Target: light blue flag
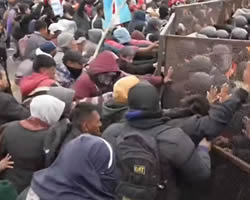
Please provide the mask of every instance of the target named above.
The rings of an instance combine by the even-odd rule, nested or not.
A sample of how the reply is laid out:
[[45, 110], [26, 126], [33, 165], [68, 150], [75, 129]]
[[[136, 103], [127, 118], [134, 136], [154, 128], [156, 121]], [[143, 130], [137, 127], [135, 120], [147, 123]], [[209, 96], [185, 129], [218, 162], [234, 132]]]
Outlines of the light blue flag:
[[[131, 13], [128, 6], [126, 2], [126, 0], [115, 0], [115, 4], [116, 10], [114, 11], [119, 13], [119, 19], [116, 19], [115, 21], [115, 25], [122, 24], [131, 21]], [[110, 27], [112, 22], [113, 8], [112, 4], [113, 0], [103, 0], [104, 10], [104, 14], [105, 18], [104, 23], [103, 25], [105, 29]]]

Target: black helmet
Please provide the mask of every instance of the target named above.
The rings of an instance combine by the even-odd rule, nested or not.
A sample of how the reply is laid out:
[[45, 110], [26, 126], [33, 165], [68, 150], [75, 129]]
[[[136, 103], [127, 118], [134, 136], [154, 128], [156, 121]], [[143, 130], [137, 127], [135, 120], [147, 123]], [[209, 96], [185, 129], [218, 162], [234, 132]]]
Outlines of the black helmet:
[[221, 30], [217, 30], [216, 33], [218, 38], [227, 39], [229, 38], [229, 34], [226, 30], [220, 29]]
[[236, 27], [244, 28], [248, 23], [248, 19], [247, 21], [246, 17], [242, 16], [238, 16], [234, 17], [234, 22]]
[[234, 28], [232, 32], [231, 40], [232, 39], [243, 40], [247, 40], [248, 38], [248, 33], [245, 29], [241, 28]]
[[206, 27], [201, 29], [200, 34], [206, 35], [207, 37], [212, 38], [216, 38], [217, 36], [216, 32], [216, 28], [212, 26], [208, 26]]

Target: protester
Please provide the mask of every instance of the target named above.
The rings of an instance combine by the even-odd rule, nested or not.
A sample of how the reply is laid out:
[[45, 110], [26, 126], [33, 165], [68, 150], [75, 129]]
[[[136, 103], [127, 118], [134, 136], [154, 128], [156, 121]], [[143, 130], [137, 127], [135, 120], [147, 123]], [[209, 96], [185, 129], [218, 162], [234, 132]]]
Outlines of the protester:
[[[25, 77], [31, 75], [33, 72], [33, 60], [29, 59], [25, 59], [19, 64], [15, 75], [15, 80], [16, 84], [19, 84], [20, 80]], [[56, 47], [54, 43], [50, 41], [47, 42], [40, 46], [40, 48], [36, 49], [35, 54], [33, 59], [35, 59], [35, 57], [41, 55], [45, 55], [50, 57], [54, 57], [56, 53]]]
[[137, 84], [140, 80], [135, 76], [129, 76], [122, 78], [115, 83], [113, 89], [113, 99], [105, 103], [104, 102], [102, 113], [102, 121], [103, 127], [102, 125], [102, 130], [104, 130], [110, 125], [114, 123], [118, 122], [123, 119], [128, 109], [127, 101], [128, 99], [128, 93], [130, 89], [131, 88]]
[[[179, 128], [172, 128], [164, 124], [167, 122], [162, 117], [158, 92], [154, 87], [147, 82], [141, 82], [129, 90], [128, 99], [129, 112], [126, 115], [126, 122], [114, 124], [105, 130], [103, 134], [103, 138], [110, 142], [115, 152], [120, 152], [117, 154], [120, 177], [120, 186], [121, 190], [116, 189], [119, 195], [129, 198], [132, 193], [136, 194], [138, 190], [138, 186], [143, 185], [145, 189], [142, 190], [139, 197], [150, 195], [154, 198], [157, 194], [158, 199], [163, 199], [167, 198], [174, 199], [178, 199], [178, 195], [176, 185], [176, 174], [173, 172], [178, 169], [182, 175], [181, 179], [189, 179], [189, 181], [200, 181], [209, 178], [210, 174], [210, 160], [208, 152], [209, 148], [209, 144], [201, 143], [197, 149], [191, 139]], [[132, 178], [136, 176], [136, 171], [123, 171], [123, 167], [121, 164], [126, 165], [121, 159], [120, 155], [123, 155], [119, 147], [118, 138], [124, 138], [127, 134], [137, 132], [144, 135], [150, 136], [156, 139], [150, 140], [152, 145], [153, 145], [152, 141], [156, 141], [157, 148], [159, 151], [158, 157], [160, 160], [160, 169], [162, 173], [158, 184], [155, 185], [161, 184], [162, 190], [150, 190], [153, 188], [149, 181], [155, 181], [148, 175], [149, 180], [148, 184]], [[131, 185], [124, 186], [121, 181], [122, 181]], [[137, 165], [144, 167], [138, 160]], [[132, 166], [135, 161], [130, 159]], [[167, 187], [164, 183], [167, 178]], [[160, 191], [154, 194], [153, 191]], [[129, 194], [129, 190], [134, 192], [130, 193]], [[146, 172], [140, 172], [145, 174]]]
[[54, 57], [55, 56], [57, 52], [56, 51], [56, 46], [53, 42], [49, 41], [43, 44], [37, 49], [35, 54], [37, 55], [35, 56], [42, 55], [46, 55], [50, 57]]
[[55, 162], [48, 168], [35, 173], [31, 184], [31, 188], [28, 193], [26, 200], [37, 199], [45, 199], [49, 200], [56, 199], [64, 200], [73, 199], [101, 199], [110, 200], [114, 199], [114, 193], [116, 185], [116, 176], [115, 172], [116, 168], [113, 151], [110, 145], [99, 137], [93, 136], [87, 134], [79, 137], [68, 143], [59, 155]]
[[47, 24], [45, 22], [41, 21], [36, 21], [35, 24], [35, 32], [29, 36], [28, 40], [27, 38], [27, 43], [26, 48], [24, 52], [24, 58], [33, 58], [31, 57], [35, 54], [35, 50], [41, 46], [41, 45], [46, 43], [47, 41], [48, 33]]
[[[75, 83], [72, 88], [76, 91], [76, 99], [82, 99], [90, 97], [94, 97], [99, 96], [105, 93], [112, 91], [113, 86], [116, 81], [120, 78], [121, 78], [121, 72], [118, 67], [117, 58], [115, 54], [109, 51], [105, 51], [101, 53], [100, 53], [96, 59], [91, 62], [88, 68], [85, 73], [83, 73]], [[164, 82], [162, 77], [160, 76], [144, 75], [146, 76], [141, 76], [141, 79], [144, 79], [149, 81], [153, 84], [157, 86], [160, 86], [162, 82]]]
[[160, 32], [161, 25], [161, 21], [157, 18], [153, 18], [149, 19], [149, 20], [145, 29], [145, 35], [148, 36], [150, 34], [159, 34]]
[[18, 3], [16, 6], [16, 13], [13, 25], [12, 35], [15, 40], [14, 40], [17, 50], [17, 51], [14, 55], [16, 58], [20, 56], [19, 54], [19, 50], [18, 41], [22, 38], [27, 34], [29, 34], [29, 30], [28, 28], [29, 24], [33, 17], [31, 14], [31, 12], [28, 5], [23, 3]]
[[8, 88], [8, 83], [6, 79], [6, 77], [2, 71], [0, 73], [0, 108], [2, 111], [0, 114], [0, 125], [2, 125], [8, 122], [14, 121], [17, 120], [21, 120], [26, 118], [30, 116], [29, 110], [27, 109], [17, 102], [15, 98], [11, 95], [4, 91]]
[[51, 133], [46, 136], [44, 143], [44, 149], [46, 157], [45, 158], [45, 164], [48, 168], [55, 160], [64, 145], [79, 136], [85, 133], [92, 134], [90, 135], [100, 136], [100, 129], [102, 125], [98, 111], [98, 109], [96, 106], [89, 103], [79, 103], [72, 111], [70, 118], [70, 123], [68, 119], [62, 120], [53, 127]]
[[190, 136], [194, 143], [197, 144], [205, 137], [210, 140], [214, 139], [215, 137], [219, 136], [229, 123], [233, 117], [236, 111], [238, 111], [242, 105], [246, 102], [248, 95], [247, 91], [242, 89], [238, 89], [231, 97], [227, 97], [218, 105], [214, 107], [213, 106], [209, 108], [208, 103], [204, 100], [202, 100], [202, 96], [188, 96], [183, 102], [184, 108], [177, 109], [173, 109], [169, 114], [166, 113], [165, 115], [173, 119], [166, 123], [171, 126], [183, 128], [182, 129], [185, 133]]
[[77, 50], [77, 47], [76, 42], [74, 36], [74, 34], [68, 33], [66, 32], [64, 32], [60, 34], [57, 39], [58, 48], [57, 53], [54, 58], [57, 66], [60, 66], [63, 62], [62, 60], [64, 55], [66, 51], [71, 50]]
[[67, 51], [64, 56], [63, 59], [63, 64], [59, 67], [57, 67], [56, 72], [56, 79], [60, 84], [61, 86], [69, 88], [67, 87], [69, 87], [76, 81], [81, 74], [84, 66], [87, 62], [87, 60], [83, 58], [79, 52], [73, 51]]
[[64, 15], [63, 16], [57, 23], [63, 27], [64, 31], [69, 33], [74, 34], [77, 30], [77, 25], [73, 18], [74, 14], [74, 10], [71, 4], [66, 2], [63, 6], [64, 11]]
[[77, 29], [81, 31], [85, 34], [87, 34], [88, 30], [91, 29], [91, 21], [88, 15], [85, 11], [86, 1], [82, 1], [80, 4], [78, 9], [74, 16], [74, 19], [77, 25]]
[[50, 57], [45, 55], [38, 55], [34, 61], [33, 66], [33, 71], [32, 75], [23, 78], [20, 82], [20, 88], [23, 100], [27, 99], [30, 96], [34, 96], [37, 91], [35, 90], [40, 88], [41, 87], [48, 86], [46, 87], [52, 86], [56, 86], [58, 85], [55, 79], [56, 65], [55, 61]]
[[82, 99], [86, 97], [94, 97], [102, 94], [112, 90], [113, 83], [119, 78], [120, 72], [120, 71], [117, 64], [115, 55], [111, 52], [107, 51], [104, 51], [93, 61], [90, 64], [88, 69], [87, 70], [87, 74], [86, 72], [82, 74], [73, 86], [73, 87], [76, 92], [76, 99]]
[[125, 72], [131, 74], [135, 75], [154, 74], [152, 73], [156, 70], [155, 69], [153, 65], [156, 60], [154, 59], [149, 59], [135, 60], [137, 51], [137, 49], [131, 46], [125, 46], [125, 47], [121, 49], [118, 62], [119, 66], [120, 69]]
[[98, 29], [103, 29], [104, 14], [103, 7], [102, 3], [101, 2], [98, 6], [97, 4], [96, 10], [97, 14], [96, 15], [92, 21], [92, 30], [93, 28]]
[[47, 95], [42, 95], [34, 98], [31, 103], [30, 106], [31, 117], [25, 120], [12, 122], [8, 124], [5, 128], [2, 133], [1, 146], [0, 150], [1, 154], [0, 155], [1, 159], [5, 157], [8, 154], [10, 154], [14, 163], [14, 168], [6, 170], [0, 175], [1, 179], [7, 179], [13, 183], [18, 193], [22, 192], [27, 186], [29, 186], [34, 172], [43, 168], [45, 164], [45, 157], [43, 153], [43, 145], [44, 139], [49, 132], [49, 127], [55, 123], [59, 120], [63, 112], [65, 107], [65, 103], [54, 97]]
[[[135, 30], [141, 31], [139, 32], [143, 32], [144, 27], [145, 29], [146, 23], [146, 15], [144, 11], [139, 10], [134, 13], [133, 18], [130, 22], [128, 28], [130, 34], [132, 34]], [[139, 26], [141, 28], [138, 30]]]

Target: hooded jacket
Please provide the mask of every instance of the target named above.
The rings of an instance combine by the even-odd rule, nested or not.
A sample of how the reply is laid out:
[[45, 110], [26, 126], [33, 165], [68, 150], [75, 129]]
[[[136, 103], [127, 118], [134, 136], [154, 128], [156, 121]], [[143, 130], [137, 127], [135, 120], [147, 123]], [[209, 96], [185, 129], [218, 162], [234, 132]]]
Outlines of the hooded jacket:
[[37, 88], [42, 87], [49, 87], [55, 85], [56, 85], [56, 81], [47, 76], [47, 75], [39, 73], [33, 73], [32, 75], [25, 77], [20, 81], [20, 88], [22, 96], [25, 97], [27, 96], [33, 91]]
[[161, 180], [168, 180], [167, 190], [159, 190], [159, 195], [157, 199], [178, 199], [176, 178], [175, 170], [179, 173], [183, 179], [187, 179], [190, 181], [198, 181], [206, 179], [210, 176], [210, 159], [207, 148], [202, 146], [197, 149], [191, 139], [180, 129], [171, 127], [166, 125], [166, 120], [162, 118], [159, 101], [159, 96], [157, 90], [151, 85], [146, 82], [140, 82], [130, 90], [128, 98], [129, 111], [126, 115], [126, 121], [122, 123], [117, 123], [112, 125], [105, 130], [102, 137], [109, 142], [115, 150], [117, 143], [116, 141], [119, 136], [135, 130], [143, 134], [148, 134], [152, 136], [156, 139], [158, 146], [159, 156], [162, 174]]
[[131, 34], [135, 29], [137, 25], [145, 26], [146, 24], [146, 16], [145, 12], [141, 11], [136, 11], [133, 16], [133, 18], [129, 24], [128, 29]]
[[86, 199], [99, 200], [99, 199], [106, 200], [114, 200], [113, 195], [116, 184], [115, 165], [113, 156], [113, 152], [109, 144], [100, 138], [95, 136], [86, 135], [82, 135], [66, 145], [53, 164], [48, 168], [35, 173], [31, 186], [32, 190], [39, 196], [41, 200], [56, 200], [54, 199], [67, 200], [71, 199], [78, 200]]
[[43, 95], [38, 97], [34, 98], [34, 101], [30, 108], [31, 112], [31, 118], [25, 120], [12, 122], [6, 125], [6, 128], [3, 130], [1, 143], [0, 147], [0, 160], [5, 157], [8, 153], [12, 156], [12, 160], [15, 162], [15, 166], [13, 169], [9, 169], [3, 172], [0, 177], [2, 179], [6, 179], [11, 181], [17, 190], [18, 193], [22, 192], [25, 188], [29, 186], [34, 172], [41, 169], [45, 168], [44, 161], [45, 157], [43, 151], [43, 142], [46, 135], [50, 132], [49, 125], [57, 120], [58, 120], [63, 112], [65, 105], [66, 104], [54, 97], [46, 95]]
[[32, 58], [34, 56], [35, 52], [35, 50], [41, 46], [42, 45], [46, 43], [48, 41], [39, 33], [41, 32], [36, 32], [32, 34], [31, 34], [28, 40], [27, 39], [27, 44], [24, 54], [24, 58]]
[[116, 61], [116, 57], [113, 53], [108, 51], [104, 51], [94, 60], [90, 63], [89, 68], [86, 73], [83, 73], [75, 83], [73, 86], [74, 91], [75, 89], [76, 95], [76, 99], [81, 99], [89, 97], [93, 97], [98, 96], [99, 90], [96, 85], [90, 77], [90, 75], [92, 76], [96, 76], [100, 74], [111, 72], [120, 72], [118, 65]]
[[104, 104], [102, 110], [102, 118], [101, 116], [102, 124], [102, 130], [104, 130], [110, 125], [114, 123], [120, 122], [125, 116], [126, 111], [127, 113], [128, 107], [126, 104], [119, 103], [114, 101], [114, 99], [112, 99]]

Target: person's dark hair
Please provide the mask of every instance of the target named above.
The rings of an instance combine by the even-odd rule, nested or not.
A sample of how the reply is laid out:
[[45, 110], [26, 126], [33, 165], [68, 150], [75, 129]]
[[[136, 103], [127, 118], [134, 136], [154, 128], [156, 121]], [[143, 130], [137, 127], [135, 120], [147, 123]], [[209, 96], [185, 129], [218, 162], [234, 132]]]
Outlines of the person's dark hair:
[[100, 3], [96, 6], [96, 10], [99, 15], [101, 11], [103, 11], [104, 8], [102, 3]]
[[81, 130], [82, 123], [86, 120], [90, 118], [91, 114], [95, 111], [99, 112], [98, 111], [98, 107], [97, 106], [90, 103], [88, 103], [82, 102], [84, 103], [80, 103], [77, 105], [76, 106], [71, 113], [70, 118], [71, 121], [73, 126], [78, 129]]
[[168, 5], [166, 4], [162, 4], [159, 9], [160, 19], [163, 19], [161, 20], [166, 19], [167, 15], [168, 17], [169, 12]]
[[43, 21], [38, 20], [38, 21], [35, 22], [35, 28], [34, 26], [35, 30], [35, 31], [39, 31], [43, 29], [46, 29], [47, 28], [47, 24]]
[[198, 114], [203, 116], [208, 115], [209, 109], [210, 109], [210, 105], [206, 97], [203, 95], [195, 94], [197, 95], [192, 95], [188, 96], [181, 100], [181, 106], [183, 107], [187, 107], [191, 109], [191, 110], [194, 114]]
[[80, 54], [78, 51], [74, 51], [70, 50], [68, 51], [64, 54], [63, 61], [63, 63], [65, 66], [68, 61], [75, 62], [81, 62], [82, 58], [81, 52]]
[[25, 3], [18, 3], [18, 5], [17, 5], [19, 9], [19, 14], [25, 14], [26, 10], [29, 9], [29, 5]]
[[77, 11], [77, 15], [82, 18], [84, 18], [84, 9], [86, 4], [85, 0], [81, 1], [81, 2]]
[[81, 37], [85, 37], [86, 39], [87, 34], [80, 30], [77, 30], [74, 35], [75, 40], [77, 40]]
[[73, 16], [75, 12], [74, 9], [70, 3], [65, 3], [63, 6], [63, 10], [64, 14], [68, 13], [69, 15]]
[[35, 72], [39, 72], [41, 68], [47, 68], [56, 67], [56, 64], [53, 58], [50, 57], [45, 55], [39, 55], [35, 57], [33, 64], [33, 69]]
[[159, 41], [160, 37], [160, 34], [158, 33], [152, 33], [154, 34], [150, 34], [149, 37], [149, 41], [154, 42], [155, 42]]

